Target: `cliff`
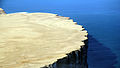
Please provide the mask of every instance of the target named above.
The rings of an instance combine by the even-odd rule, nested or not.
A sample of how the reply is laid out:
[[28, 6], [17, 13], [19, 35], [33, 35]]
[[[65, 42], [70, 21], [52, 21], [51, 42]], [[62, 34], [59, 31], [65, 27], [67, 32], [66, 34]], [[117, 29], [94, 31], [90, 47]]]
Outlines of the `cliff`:
[[[81, 25], [76, 25], [76, 22], [75, 22], [67, 17], [65, 17], [57, 16], [56, 14], [46, 13], [15, 13], [11, 14], [4, 14], [0, 15], [0, 68], [32, 68], [49, 67], [53, 64], [56, 64], [57, 62], [57, 65], [65, 59], [70, 59], [69, 55], [70, 56], [74, 56], [73, 54], [77, 53], [76, 54], [76, 57], [78, 55], [78, 58], [75, 59], [81, 59], [81, 61], [82, 62], [76, 61], [72, 60], [75, 62], [82, 63], [82, 64], [87, 62], [85, 61], [87, 60], [83, 61], [82, 60], [84, 58], [86, 57], [82, 57], [80, 56], [86, 56], [86, 48], [84, 51], [82, 50], [85, 46], [85, 45], [84, 41], [87, 40], [87, 36], [88, 34]], [[66, 63], [70, 63], [72, 62], [68, 62], [64, 61]], [[60, 59], [64, 59], [62, 60], [60, 62]], [[85, 55], [84, 53], [85, 51]], [[70, 55], [71, 53], [72, 55]], [[82, 66], [84, 66], [83, 64]], [[67, 57], [69, 58], [66, 58]]]
[[1, 8], [0, 9], [0, 14], [6, 14], [4, 10]]
[[87, 57], [88, 41], [89, 40], [86, 40], [84, 41], [85, 45], [83, 46], [81, 46], [80, 50], [73, 51], [67, 54], [67, 57], [62, 58], [57, 60], [55, 63], [48, 65], [47, 65], [41, 68], [88, 68]]

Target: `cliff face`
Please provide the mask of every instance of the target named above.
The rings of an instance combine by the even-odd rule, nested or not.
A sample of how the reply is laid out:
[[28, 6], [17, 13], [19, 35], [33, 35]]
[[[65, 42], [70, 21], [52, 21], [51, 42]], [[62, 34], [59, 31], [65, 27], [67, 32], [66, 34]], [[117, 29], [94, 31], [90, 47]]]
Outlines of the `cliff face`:
[[[58, 67], [64, 65], [64, 64], [68, 64], [70, 65], [76, 63], [74, 64], [78, 64], [82, 65], [80, 66], [81, 68], [86, 67], [86, 59], [85, 61], [86, 55], [86, 49], [84, 41], [88, 39], [86, 36], [88, 35], [87, 31], [84, 30], [81, 25], [76, 25], [76, 22], [75, 22], [67, 17], [65, 17], [57, 16], [56, 14], [44, 13], [14, 13], [12, 14], [1, 14], [0, 17], [0, 68], [38, 68], [50, 65]], [[62, 65], [60, 64], [63, 63]]]
[[54, 63], [47, 66], [41, 67], [44, 68], [88, 68], [87, 59], [87, 52], [88, 44], [88, 40], [86, 40], [84, 41], [85, 45], [83, 46], [81, 46], [80, 50], [77, 50], [72, 52], [66, 55], [68, 56], [61, 59], [58, 59], [57, 62]]

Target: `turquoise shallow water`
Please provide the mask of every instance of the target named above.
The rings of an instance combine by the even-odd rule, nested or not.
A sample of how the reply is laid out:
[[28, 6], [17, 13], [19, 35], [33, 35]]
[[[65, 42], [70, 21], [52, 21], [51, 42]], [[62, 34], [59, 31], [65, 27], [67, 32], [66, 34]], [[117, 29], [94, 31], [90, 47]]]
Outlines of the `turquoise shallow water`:
[[120, 45], [119, 41], [120, 37], [120, 1], [118, 0], [84, 0], [86, 1], [80, 0], [43, 0], [45, 1], [41, 0], [0, 0], [0, 7], [4, 9], [7, 13], [22, 12], [43, 12], [52, 13], [56, 13], [62, 16], [66, 16], [70, 17], [75, 20], [74, 21], [78, 22], [78, 24], [82, 25], [87, 29], [89, 34], [88, 53], [88, 67], [91, 68], [120, 68]]

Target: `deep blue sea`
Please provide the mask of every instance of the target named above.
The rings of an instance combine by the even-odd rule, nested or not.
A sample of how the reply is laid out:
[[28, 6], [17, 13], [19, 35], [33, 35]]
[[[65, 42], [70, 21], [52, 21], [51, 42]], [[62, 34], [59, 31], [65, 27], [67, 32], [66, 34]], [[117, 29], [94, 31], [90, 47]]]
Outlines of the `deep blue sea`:
[[78, 24], [82, 25], [85, 27], [89, 34], [88, 52], [88, 68], [120, 68], [120, 0], [0, 0], [0, 8], [3, 8], [7, 13], [22, 12], [42, 12], [60, 14], [58, 15], [70, 17], [75, 20], [74, 21], [78, 22]]

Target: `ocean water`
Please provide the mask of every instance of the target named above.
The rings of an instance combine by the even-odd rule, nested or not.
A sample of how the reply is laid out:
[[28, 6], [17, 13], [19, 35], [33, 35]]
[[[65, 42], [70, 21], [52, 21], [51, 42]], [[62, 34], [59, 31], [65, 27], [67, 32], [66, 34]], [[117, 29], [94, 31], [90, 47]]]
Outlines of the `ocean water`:
[[62, 16], [66, 16], [71, 18], [75, 20], [73, 21], [79, 22], [77, 23], [84, 26], [82, 27], [85, 27], [89, 34], [88, 37], [89, 38], [88, 43], [88, 68], [120, 68], [120, 31], [120, 0], [84, 0], [0, 0], [0, 8], [3, 8], [7, 13], [22, 12], [40, 12], [53, 13], [58, 14]]

